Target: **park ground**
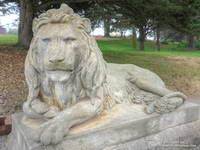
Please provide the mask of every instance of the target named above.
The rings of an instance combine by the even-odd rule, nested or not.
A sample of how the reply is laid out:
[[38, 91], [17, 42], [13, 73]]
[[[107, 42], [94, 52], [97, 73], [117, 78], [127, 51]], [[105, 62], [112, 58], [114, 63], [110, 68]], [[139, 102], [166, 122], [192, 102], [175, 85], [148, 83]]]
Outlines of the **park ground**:
[[[183, 48], [179, 48], [172, 44], [166, 45], [161, 45], [161, 51], [159, 52], [155, 50], [156, 48], [154, 42], [150, 41], [146, 42], [146, 51], [140, 51], [132, 47], [130, 39], [122, 39], [110, 38], [108, 39], [98, 39], [98, 44], [103, 53], [104, 57], [107, 62], [135, 64], [139, 66], [150, 70], [158, 74], [165, 82], [168, 87], [169, 88], [176, 91], [180, 91], [188, 95], [196, 95], [200, 94], [200, 50], [194, 50]], [[13, 46], [16, 44], [17, 38], [15, 35], [5, 35], [0, 37], [0, 104], [4, 102], [6, 107], [3, 107], [6, 113], [11, 113], [17, 109], [19, 109], [22, 103], [22, 102], [26, 100], [27, 92], [27, 86], [25, 82], [24, 73], [24, 62], [27, 52], [27, 50], [21, 47]]]

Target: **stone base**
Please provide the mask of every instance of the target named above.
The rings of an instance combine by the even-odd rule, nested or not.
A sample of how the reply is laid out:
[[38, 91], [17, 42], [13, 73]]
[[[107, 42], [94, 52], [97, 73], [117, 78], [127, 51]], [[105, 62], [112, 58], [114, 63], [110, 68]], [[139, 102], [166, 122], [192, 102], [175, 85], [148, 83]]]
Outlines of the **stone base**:
[[36, 121], [24, 121], [23, 113], [14, 114], [12, 118], [12, 126], [13, 124], [12, 132], [10, 135], [8, 143], [8, 150], [149, 150], [154, 149], [160, 150], [164, 149], [175, 150], [194, 149], [200, 142], [200, 122], [199, 118], [200, 114], [200, 105], [192, 103], [186, 102], [185, 104], [174, 112], [162, 115], [154, 114], [148, 115], [143, 112], [143, 107], [138, 105], [133, 105], [129, 106], [125, 105], [118, 105], [111, 110], [110, 112], [106, 112], [100, 116], [92, 120], [71, 129], [68, 136], [64, 139], [62, 143], [55, 145], [44, 146], [39, 143], [34, 143], [30, 137], [34, 127], [40, 124]]

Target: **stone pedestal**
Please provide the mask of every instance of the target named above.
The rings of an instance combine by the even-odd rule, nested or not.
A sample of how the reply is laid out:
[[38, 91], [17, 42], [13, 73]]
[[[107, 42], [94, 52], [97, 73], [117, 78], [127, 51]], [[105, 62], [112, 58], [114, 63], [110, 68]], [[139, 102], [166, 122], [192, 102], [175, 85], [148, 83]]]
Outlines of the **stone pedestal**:
[[23, 121], [23, 113], [14, 114], [12, 117], [13, 128], [9, 138], [8, 145], [8, 150], [148, 150], [153, 149], [158, 150], [167, 149], [171, 150], [175, 149], [179, 150], [190, 149], [195, 149], [200, 143], [200, 122], [199, 118], [200, 110], [200, 105], [192, 103], [186, 102], [185, 104], [174, 112], [162, 115], [154, 114], [148, 115], [143, 112], [143, 107], [139, 105], [133, 105], [129, 106], [120, 104], [114, 107], [112, 111], [103, 113], [102, 115], [96, 118], [85, 123], [75, 127], [70, 130], [69, 135], [65, 138], [63, 142], [57, 145], [44, 146], [39, 143], [34, 143], [30, 137], [34, 127], [40, 124], [36, 121], [32, 121], [31, 125], [30, 127], [30, 122]]

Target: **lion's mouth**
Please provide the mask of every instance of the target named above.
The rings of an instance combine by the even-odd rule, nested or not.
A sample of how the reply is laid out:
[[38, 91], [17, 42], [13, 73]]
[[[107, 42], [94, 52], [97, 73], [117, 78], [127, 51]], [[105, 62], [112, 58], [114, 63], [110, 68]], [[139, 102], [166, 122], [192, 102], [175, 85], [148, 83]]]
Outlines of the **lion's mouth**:
[[73, 72], [73, 69], [68, 69], [60, 68], [56, 68], [52, 69], [50, 68], [46, 70], [49, 70], [47, 71], [53, 72], [57, 72], [61, 71], [66, 72]]
[[47, 70], [47, 72], [46, 72], [49, 79], [53, 81], [60, 82], [64, 82], [69, 80], [72, 74], [73, 70], [71, 69], [66, 69], [68, 70], [64, 69], [66, 70], [62, 69], [49, 69], [51, 70]]
[[48, 64], [46, 67], [47, 72], [48, 71], [55, 72], [63, 71], [64, 72], [73, 72], [73, 68], [75, 68], [71, 65], [61, 64]]

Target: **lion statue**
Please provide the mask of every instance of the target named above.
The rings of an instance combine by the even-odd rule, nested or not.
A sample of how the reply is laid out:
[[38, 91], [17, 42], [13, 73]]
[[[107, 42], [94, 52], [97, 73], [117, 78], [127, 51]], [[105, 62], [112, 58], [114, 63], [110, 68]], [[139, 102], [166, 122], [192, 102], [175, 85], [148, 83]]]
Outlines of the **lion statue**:
[[114, 106], [118, 104], [124, 103], [129, 105], [135, 103], [145, 105], [145, 113], [165, 113], [173, 111], [182, 104], [186, 98], [184, 94], [167, 89], [163, 81], [154, 73], [150, 71], [131, 64], [113, 64], [105, 62], [101, 52], [98, 47], [94, 38], [90, 35], [91, 29], [90, 21], [75, 14], [71, 8], [63, 3], [59, 9], [52, 9], [42, 14], [33, 21], [33, 30], [34, 34], [25, 63], [25, 75], [29, 90], [27, 101], [23, 104], [23, 111], [28, 118], [46, 120], [37, 130], [36, 135], [33, 139], [45, 145], [52, 144], [56, 144], [62, 141], [63, 137], [67, 135], [68, 131], [71, 127], [82, 123], [97, 116], [104, 110], [109, 110]]

